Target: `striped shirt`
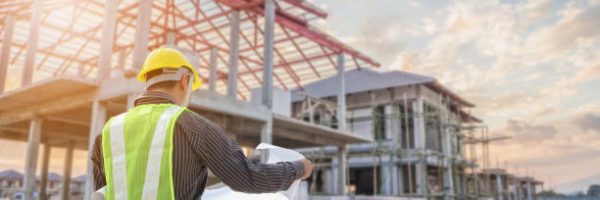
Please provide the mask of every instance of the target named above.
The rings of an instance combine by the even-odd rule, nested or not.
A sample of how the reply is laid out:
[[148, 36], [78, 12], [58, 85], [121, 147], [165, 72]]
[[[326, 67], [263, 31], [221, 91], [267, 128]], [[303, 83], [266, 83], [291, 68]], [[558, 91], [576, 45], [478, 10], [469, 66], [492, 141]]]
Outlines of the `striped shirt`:
[[[175, 195], [176, 199], [200, 199], [205, 188], [207, 180], [207, 168], [225, 184], [237, 191], [249, 193], [261, 193], [285, 190], [290, 187], [294, 180], [301, 178], [304, 173], [304, 166], [302, 162], [282, 162], [275, 164], [266, 164], [250, 161], [243, 153], [238, 142], [228, 137], [227, 133], [215, 124], [194, 112], [186, 111], [180, 115], [176, 121], [173, 137], [173, 174]], [[106, 185], [104, 170], [104, 162], [102, 152], [102, 138], [100, 134], [95, 140], [92, 155], [94, 181], [96, 190]], [[166, 93], [156, 92], [146, 92], [135, 100], [135, 105], [154, 104], [160, 104], [165, 103], [174, 104], [174, 99]]]

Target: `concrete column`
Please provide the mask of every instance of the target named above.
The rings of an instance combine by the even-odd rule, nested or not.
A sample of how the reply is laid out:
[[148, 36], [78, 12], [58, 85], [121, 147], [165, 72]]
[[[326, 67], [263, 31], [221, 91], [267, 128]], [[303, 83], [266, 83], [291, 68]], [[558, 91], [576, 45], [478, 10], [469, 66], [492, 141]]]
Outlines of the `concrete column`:
[[533, 194], [532, 190], [533, 190], [532, 184], [529, 180], [528, 182], [527, 180], [526, 185], [527, 195], [526, 193], [527, 200], [533, 200]]
[[[266, 124], [263, 124], [261, 131], [261, 143], [273, 144], [272, 143], [272, 133], [273, 121], [273, 117], [270, 113], [269, 115], [270, 115], [265, 123]], [[261, 160], [262, 162], [266, 162], [268, 157], [268, 155], [266, 151], [262, 151], [261, 156]]]
[[35, 178], [36, 176], [36, 170], [38, 158], [39, 145], [41, 136], [42, 124], [43, 121], [39, 118], [35, 118], [31, 120], [30, 124], [28, 140], [26, 161], [24, 177], [24, 184], [25, 200], [29, 200], [33, 199], [33, 194], [36, 182]]
[[[230, 52], [229, 53], [229, 72], [227, 90], [227, 95], [234, 100], [237, 96], [237, 77], [238, 73], [239, 53], [239, 47], [240, 25], [240, 15], [239, 10], [234, 10], [231, 14], [230, 40], [229, 47]], [[264, 48], [268, 48], [265, 44]]]
[[90, 130], [89, 137], [88, 150], [87, 171], [85, 191], [84, 195], [84, 199], [89, 200], [92, 194], [95, 190], [93, 178], [93, 165], [91, 161], [92, 150], [96, 137], [101, 134], [102, 129], [106, 120], [107, 115], [107, 111], [106, 106], [102, 104], [99, 100], [95, 99], [92, 105], [92, 112]]
[[501, 174], [496, 174], [496, 182], [497, 188], [496, 188], [498, 196], [497, 195], [497, 200], [504, 200], [503, 191], [503, 183], [502, 179]]
[[28, 37], [27, 42], [27, 46], [25, 54], [25, 59], [23, 67], [24, 67], [21, 81], [21, 85], [24, 86], [30, 85], [32, 83], [35, 65], [35, 58], [37, 49], [39, 32], [40, 22], [40, 14], [41, 0], [35, 0], [33, 4], [33, 8], [31, 17]]
[[345, 131], [346, 129], [346, 99], [345, 72], [345, 67], [344, 60], [345, 62], [344, 56], [341, 52], [337, 57], [338, 79], [338, 88], [339, 88], [337, 97], [338, 111], [337, 109], [338, 126], [338, 130]]
[[[339, 53], [337, 58], [338, 78], [338, 93], [337, 100], [338, 108], [337, 112], [338, 126], [338, 130], [342, 131], [346, 131], [346, 101], [345, 78], [345, 70], [344, 57], [343, 53]], [[338, 162], [339, 160], [338, 169], [338, 195], [343, 195], [347, 194], [348, 175], [347, 156], [347, 149], [344, 145], [338, 148]]]
[[117, 69], [120, 70], [125, 76], [125, 72], [126, 66], [125, 66], [127, 58], [128, 55], [126, 51], [122, 50], [120, 52], [119, 50], [118, 58]]
[[38, 194], [40, 200], [46, 200], [47, 190], [46, 191], [48, 175], [49, 159], [51, 151], [51, 146], [45, 143], [44, 147], [42, 161], [42, 165], [40, 178], [40, 182]]
[[337, 195], [346, 195], [348, 192], [347, 188], [348, 182], [348, 172], [347, 157], [348, 153], [347, 152], [347, 148], [344, 146], [340, 146], [342, 147], [338, 147], [338, 170], [337, 168], [338, 175], [337, 173], [338, 178], [337, 181], [338, 181], [337, 185], [338, 185], [337, 191]]
[[275, 11], [275, 4], [273, 0], [265, 0], [265, 9], [264, 13], [265, 17], [264, 38], [263, 57], [264, 62], [263, 65], [263, 78], [262, 99], [261, 97], [262, 104], [266, 106], [270, 109], [272, 108], [273, 81], [273, 67], [274, 35]]
[[166, 38], [166, 46], [172, 48], [173, 48], [177, 46], [176, 41], [176, 37], [175, 32], [171, 31], [169, 31], [168, 33], [167, 31]]
[[454, 182], [453, 161], [452, 157], [454, 156], [452, 152], [452, 138], [454, 135], [450, 129], [446, 127], [449, 123], [449, 111], [445, 106], [444, 99], [442, 99], [441, 103], [440, 112], [441, 110], [440, 118], [440, 122], [442, 122], [441, 129], [443, 143], [444, 163], [446, 164], [444, 170], [444, 182], [445, 200], [451, 200], [455, 194], [454, 193]]
[[218, 62], [217, 58], [218, 54], [217, 49], [214, 47], [212, 47], [210, 53], [210, 57], [209, 76], [209, 90], [212, 92], [216, 92], [217, 78], [217, 68]]
[[[383, 189], [382, 194], [387, 195], [392, 195], [396, 196], [400, 194], [399, 190], [400, 186], [400, 173], [398, 173], [397, 157], [396, 153], [392, 153], [388, 157], [388, 162], [386, 166], [386, 170], [382, 169], [383, 174], [382, 177], [385, 182], [382, 183]], [[385, 112], [386, 116], [393, 116], [385, 119], [386, 132], [392, 143], [392, 148], [394, 152], [398, 152], [401, 142], [400, 135], [401, 137], [401, 127], [399, 118], [394, 116], [398, 116], [398, 106], [394, 104], [385, 106]]]
[[413, 103], [413, 116], [414, 129], [415, 149], [419, 151], [418, 162], [416, 165], [415, 174], [417, 193], [421, 195], [426, 195], [428, 191], [427, 186], [427, 171], [426, 158], [423, 154], [425, 153], [425, 129], [423, 111], [423, 100], [421, 96], [420, 89], [416, 86], [417, 93], [417, 97]]
[[140, 0], [139, 3], [137, 20], [136, 24], [136, 28], [134, 44], [132, 56], [132, 62], [133, 66], [132, 69], [137, 70], [141, 69], [142, 66], [148, 52], [148, 43], [150, 27], [150, 23], [152, 7], [152, 0]]
[[10, 57], [10, 52], [13, 33], [14, 27], [15, 17], [11, 15], [6, 15], [4, 21], [4, 31], [2, 39], [2, 44], [0, 52], [0, 95], [5, 91], [6, 87], [8, 69]]
[[98, 58], [98, 73], [96, 79], [100, 81], [105, 79], [109, 77], [112, 64], [112, 57], [116, 25], [117, 5], [118, 4], [117, 0], [106, 0], [105, 7], [105, 14], [103, 22], [102, 35], [100, 46], [100, 52]]
[[68, 200], [70, 196], [70, 188], [71, 178], [72, 164], [73, 158], [74, 144], [70, 141], [67, 147], [64, 165], [63, 177], [62, 182], [63, 186], [60, 194], [62, 200]]

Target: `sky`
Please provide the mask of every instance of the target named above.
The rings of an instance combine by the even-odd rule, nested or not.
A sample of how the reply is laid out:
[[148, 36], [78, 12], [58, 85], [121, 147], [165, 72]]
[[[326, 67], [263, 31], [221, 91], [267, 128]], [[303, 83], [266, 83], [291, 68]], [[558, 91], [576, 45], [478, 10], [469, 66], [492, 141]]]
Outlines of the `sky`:
[[[600, 0], [580, 1], [523, 1], [519, 0], [511, 1], [453, 1], [369, 0], [310, 0], [330, 14], [326, 19], [314, 21], [312, 24], [382, 63], [382, 70], [401, 70], [431, 76], [461, 96], [476, 104], [472, 113], [486, 122], [492, 136], [511, 136], [510, 140], [496, 142], [491, 145], [491, 158], [493, 166], [507, 167], [510, 172], [522, 175], [533, 175], [545, 181], [546, 185], [563, 192], [586, 189], [567, 187], [574, 181], [596, 176], [600, 184], [600, 88], [600, 21]], [[0, 160], [0, 170], [10, 168], [22, 171], [26, 146], [23, 142], [0, 141], [0, 150], [3, 154]], [[50, 170], [61, 173], [65, 153], [63, 149], [53, 149]], [[74, 176], [85, 173], [86, 151], [75, 151]]]
[[381, 62], [383, 70], [401, 70], [431, 76], [461, 96], [476, 104], [472, 113], [483, 120], [489, 128], [491, 136], [511, 136], [510, 140], [490, 144], [492, 166], [507, 167], [510, 172], [522, 175], [533, 175], [547, 182], [546, 186], [564, 192], [588, 189], [569, 187], [573, 181], [595, 176], [596, 183], [600, 182], [600, 1], [551, 1], [547, 0], [525, 1], [498, 1], [492, 0], [456, 1], [332, 0], [312, 0], [312, 2], [329, 13], [328, 19], [317, 21], [316, 26]]

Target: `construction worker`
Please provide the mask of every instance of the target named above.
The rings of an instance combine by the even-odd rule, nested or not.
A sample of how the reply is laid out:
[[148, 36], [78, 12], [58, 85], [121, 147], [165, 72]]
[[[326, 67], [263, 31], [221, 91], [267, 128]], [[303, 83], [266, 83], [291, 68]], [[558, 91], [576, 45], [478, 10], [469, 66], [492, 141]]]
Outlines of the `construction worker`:
[[165, 47], [153, 50], [147, 57], [136, 79], [146, 83], [145, 91], [134, 101], [135, 107], [127, 112], [111, 118], [105, 125], [101, 135], [96, 138], [92, 154], [94, 180], [96, 190], [105, 187], [105, 195], [107, 199], [200, 199], [206, 185], [208, 169], [225, 184], [237, 191], [249, 193], [262, 193], [286, 190], [297, 179], [305, 179], [310, 176], [312, 169], [312, 162], [305, 160], [272, 164], [255, 163], [246, 158], [237, 142], [230, 138], [220, 127], [196, 113], [186, 109], [191, 97], [192, 91], [200, 87], [201, 81], [196, 70], [180, 51]]

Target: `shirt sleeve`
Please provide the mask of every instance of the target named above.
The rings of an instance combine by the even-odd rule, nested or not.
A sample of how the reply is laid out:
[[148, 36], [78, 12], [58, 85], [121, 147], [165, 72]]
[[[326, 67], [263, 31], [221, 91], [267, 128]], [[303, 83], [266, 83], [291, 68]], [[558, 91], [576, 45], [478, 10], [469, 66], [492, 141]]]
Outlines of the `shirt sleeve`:
[[102, 139], [101, 134], [96, 137], [92, 150], [92, 154], [91, 158], [93, 165], [93, 175], [94, 185], [95, 190], [97, 190], [105, 186], [106, 185], [106, 181], [104, 171], [104, 163], [102, 151]]
[[238, 143], [234, 140], [228, 137], [224, 130], [215, 124], [195, 113], [186, 110], [177, 121], [177, 126], [181, 126], [190, 146], [198, 157], [203, 160], [211, 171], [222, 181], [234, 190], [249, 193], [260, 193], [280, 191], [288, 189], [294, 180], [301, 178], [304, 173], [304, 167], [303, 163], [298, 161], [292, 162], [281, 162], [274, 164], [265, 164], [249, 160], [243, 153]]

